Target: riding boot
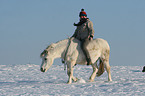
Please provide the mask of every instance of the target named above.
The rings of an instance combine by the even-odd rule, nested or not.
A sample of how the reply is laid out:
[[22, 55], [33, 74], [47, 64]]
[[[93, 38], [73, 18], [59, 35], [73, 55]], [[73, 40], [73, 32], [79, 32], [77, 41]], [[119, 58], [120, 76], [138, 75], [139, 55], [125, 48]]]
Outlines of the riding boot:
[[91, 65], [92, 63], [90, 58], [86, 58], [87, 62], [87, 65]]
[[87, 46], [90, 41], [87, 37], [86, 39], [82, 40], [81, 43], [81, 47], [86, 59], [87, 63], [87, 65], [91, 65], [92, 64], [89, 53], [87, 47], [86, 49]]

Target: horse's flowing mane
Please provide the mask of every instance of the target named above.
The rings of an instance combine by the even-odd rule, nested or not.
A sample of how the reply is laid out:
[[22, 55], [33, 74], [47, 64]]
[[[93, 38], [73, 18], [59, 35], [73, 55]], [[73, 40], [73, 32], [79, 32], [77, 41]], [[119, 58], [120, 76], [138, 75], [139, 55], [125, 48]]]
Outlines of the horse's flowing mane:
[[45, 50], [40, 54], [41, 59], [42, 57], [43, 56], [48, 53], [48, 51], [52, 48], [54, 48], [58, 45], [60, 45], [67, 41], [69, 38], [67, 39], [62, 40], [55, 42], [57, 43], [53, 43], [47, 46]]

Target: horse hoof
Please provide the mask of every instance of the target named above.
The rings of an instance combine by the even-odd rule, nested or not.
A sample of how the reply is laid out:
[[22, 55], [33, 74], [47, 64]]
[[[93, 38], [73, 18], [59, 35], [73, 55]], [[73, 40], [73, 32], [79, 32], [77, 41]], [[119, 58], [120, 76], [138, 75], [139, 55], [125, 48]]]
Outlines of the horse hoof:
[[80, 79], [76, 78], [72, 80], [74, 81], [75, 82], [76, 82]]
[[72, 84], [69, 82], [67, 82], [67, 84]]
[[94, 82], [94, 80], [89, 80], [89, 82]]
[[107, 80], [110, 82], [113, 80], [111, 79], [112, 80]]

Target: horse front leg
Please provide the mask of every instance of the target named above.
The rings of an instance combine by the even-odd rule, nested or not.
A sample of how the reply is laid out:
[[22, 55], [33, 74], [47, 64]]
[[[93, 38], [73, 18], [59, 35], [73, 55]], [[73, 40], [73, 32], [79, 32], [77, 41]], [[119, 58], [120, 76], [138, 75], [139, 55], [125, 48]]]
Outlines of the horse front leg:
[[77, 80], [78, 79], [73, 76], [73, 67], [75, 63], [71, 63], [73, 62], [67, 64], [67, 73], [69, 77], [67, 84], [71, 84], [72, 82], [72, 80], [76, 82]]
[[89, 82], [93, 82], [96, 76], [97, 71], [98, 73], [97, 62], [93, 63], [95, 64], [92, 64], [93, 71], [89, 79]]

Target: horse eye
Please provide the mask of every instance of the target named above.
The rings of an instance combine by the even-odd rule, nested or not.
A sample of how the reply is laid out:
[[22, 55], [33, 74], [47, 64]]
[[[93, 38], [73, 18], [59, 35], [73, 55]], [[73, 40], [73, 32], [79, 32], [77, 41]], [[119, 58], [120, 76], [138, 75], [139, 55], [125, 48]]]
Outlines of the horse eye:
[[48, 58], [43, 59], [46, 61], [47, 59]]

